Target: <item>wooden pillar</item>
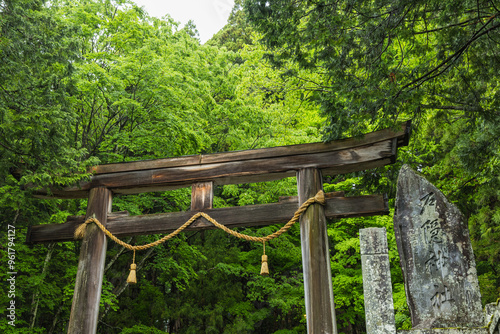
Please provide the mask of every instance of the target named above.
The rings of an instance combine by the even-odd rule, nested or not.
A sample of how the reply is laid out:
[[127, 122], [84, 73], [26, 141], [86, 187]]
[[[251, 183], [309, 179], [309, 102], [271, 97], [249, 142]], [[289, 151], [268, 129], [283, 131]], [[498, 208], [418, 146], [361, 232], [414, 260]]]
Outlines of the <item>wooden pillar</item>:
[[191, 206], [191, 211], [197, 211], [205, 209], [211, 209], [213, 204], [213, 182], [209, 181], [210, 182], [204, 182], [196, 183], [192, 185]]
[[[304, 278], [305, 301], [308, 333], [328, 333], [337, 334], [335, 314], [333, 291], [326, 221], [324, 207], [318, 204], [314, 204], [307, 209], [300, 219], [302, 257]], [[315, 196], [318, 191], [322, 189], [322, 176], [320, 170], [313, 168], [300, 169], [297, 173], [297, 177], [299, 204], [303, 203], [309, 198]]]
[[[94, 224], [87, 225], [84, 239], [82, 240], [71, 313], [68, 328], [68, 333], [72, 334], [81, 333], [83, 334], [96, 333], [103, 276], [107, 244], [107, 240], [105, 234]], [[97, 219], [104, 225], [106, 225], [108, 212], [111, 210], [112, 196], [111, 191], [104, 187], [98, 187], [90, 190], [86, 218], [90, 217], [94, 214]]]
[[[201, 211], [205, 209], [212, 209], [213, 205], [213, 181], [203, 182], [192, 184], [191, 205], [191, 211]], [[207, 228], [214, 226], [210, 222], [205, 219], [206, 218], [200, 217], [193, 225], [193, 227]], [[204, 231], [200, 231], [200, 235], [204, 241]]]

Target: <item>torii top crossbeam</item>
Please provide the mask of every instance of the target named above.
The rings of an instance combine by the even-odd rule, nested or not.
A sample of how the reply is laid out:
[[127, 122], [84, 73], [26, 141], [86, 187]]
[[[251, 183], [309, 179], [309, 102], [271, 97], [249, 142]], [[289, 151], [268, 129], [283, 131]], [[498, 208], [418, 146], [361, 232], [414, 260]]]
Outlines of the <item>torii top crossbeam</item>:
[[[108, 188], [115, 194], [134, 194], [146, 192], [169, 190], [189, 186], [194, 183], [212, 181], [215, 185], [260, 182], [275, 180], [295, 175], [296, 171], [305, 168], [316, 168], [322, 170], [323, 175], [335, 175], [375, 168], [394, 163], [398, 147], [407, 145], [410, 127], [409, 121], [401, 131], [395, 132], [388, 129], [370, 133], [360, 138], [352, 138], [326, 143], [315, 143], [202, 155], [196, 155], [162, 159], [101, 165], [93, 168], [94, 174], [89, 182], [83, 182], [76, 186], [60, 190], [52, 189], [50, 197], [61, 198], [87, 198], [90, 189], [100, 186]], [[39, 193], [43, 198], [48, 193]]]

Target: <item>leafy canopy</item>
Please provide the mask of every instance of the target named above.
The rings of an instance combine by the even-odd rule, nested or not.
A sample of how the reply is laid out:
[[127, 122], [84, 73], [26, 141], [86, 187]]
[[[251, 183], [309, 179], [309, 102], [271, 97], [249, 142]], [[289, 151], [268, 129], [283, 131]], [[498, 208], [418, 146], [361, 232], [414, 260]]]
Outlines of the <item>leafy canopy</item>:
[[499, 47], [500, 10], [493, 0], [469, 1], [403, 0], [339, 1], [323, 0], [317, 1], [245, 0], [244, 5], [249, 20], [262, 35], [261, 42], [277, 53], [270, 56], [279, 67], [285, 59], [292, 59], [304, 68], [312, 68], [324, 74], [324, 80], [317, 86], [322, 88], [321, 97], [323, 111], [329, 118], [329, 123], [325, 130], [327, 139], [335, 139], [350, 134], [364, 132], [372, 126], [380, 127], [393, 126], [397, 120], [420, 116], [423, 109], [461, 110], [471, 119], [482, 117], [487, 119], [498, 118], [498, 93], [496, 76], [500, 68]]

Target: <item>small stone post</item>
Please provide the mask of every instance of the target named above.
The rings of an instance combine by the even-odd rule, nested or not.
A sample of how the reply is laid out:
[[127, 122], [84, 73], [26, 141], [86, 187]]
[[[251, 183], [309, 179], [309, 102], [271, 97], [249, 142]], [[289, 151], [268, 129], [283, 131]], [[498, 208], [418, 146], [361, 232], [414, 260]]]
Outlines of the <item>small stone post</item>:
[[386, 232], [385, 228], [367, 228], [359, 230], [363, 281], [364, 298], [366, 321], [366, 330], [368, 334], [395, 334], [396, 332], [390, 270]]

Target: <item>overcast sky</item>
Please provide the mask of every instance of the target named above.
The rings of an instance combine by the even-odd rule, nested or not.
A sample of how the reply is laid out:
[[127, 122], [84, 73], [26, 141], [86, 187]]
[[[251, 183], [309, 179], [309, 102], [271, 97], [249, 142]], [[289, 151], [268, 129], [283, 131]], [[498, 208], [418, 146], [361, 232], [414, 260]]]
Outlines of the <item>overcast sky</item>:
[[138, 5], [145, 8], [150, 15], [160, 18], [168, 13], [174, 20], [181, 23], [181, 27], [190, 20], [194, 21], [198, 31], [201, 43], [205, 43], [209, 39], [226, 24], [229, 15], [234, 5], [234, 0], [132, 0]]

